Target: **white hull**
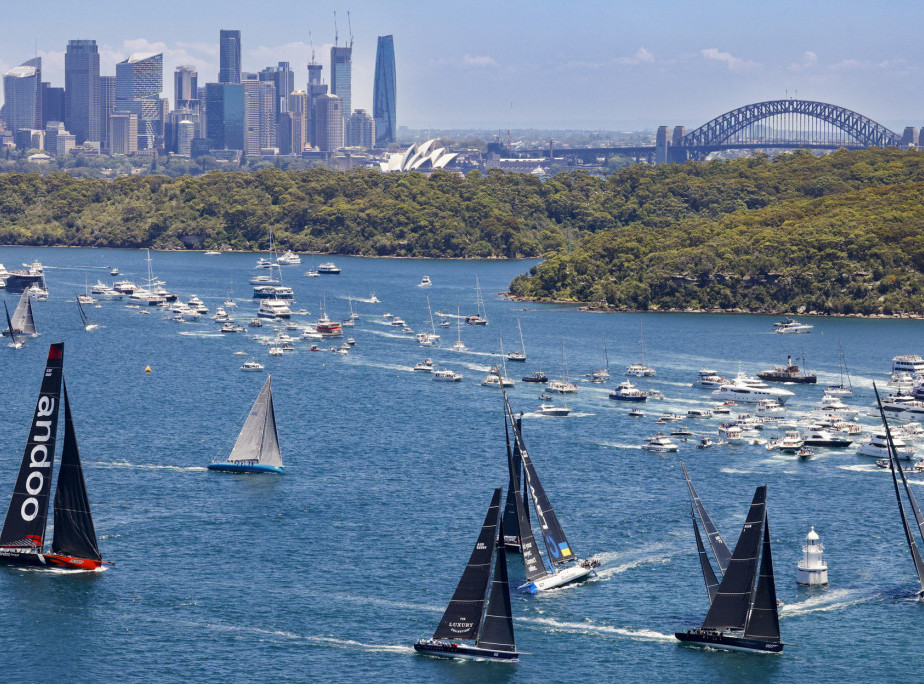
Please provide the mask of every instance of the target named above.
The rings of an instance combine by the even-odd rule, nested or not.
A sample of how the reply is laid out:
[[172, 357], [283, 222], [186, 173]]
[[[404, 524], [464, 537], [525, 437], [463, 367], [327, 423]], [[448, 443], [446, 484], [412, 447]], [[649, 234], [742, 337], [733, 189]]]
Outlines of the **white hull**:
[[519, 591], [524, 591], [532, 593], [554, 589], [585, 578], [595, 573], [593, 567], [585, 567], [581, 565], [579, 561], [571, 566], [561, 570], [552, 575], [547, 576], [533, 582], [526, 583], [518, 588]]

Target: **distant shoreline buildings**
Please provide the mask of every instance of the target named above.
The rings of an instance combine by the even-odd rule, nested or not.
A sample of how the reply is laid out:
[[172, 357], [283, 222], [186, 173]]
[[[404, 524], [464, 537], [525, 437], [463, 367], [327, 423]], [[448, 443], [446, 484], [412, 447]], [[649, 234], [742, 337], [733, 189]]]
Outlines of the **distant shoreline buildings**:
[[330, 87], [324, 82], [323, 71], [312, 50], [307, 83], [298, 87], [289, 63], [281, 61], [256, 73], [243, 71], [241, 30], [219, 29], [219, 71], [215, 82], [203, 82], [194, 66], [178, 66], [173, 74], [174, 88], [173, 108], [164, 94], [163, 54], [131, 54], [116, 65], [115, 75], [101, 75], [99, 50], [95, 40], [77, 39], [68, 42], [65, 54], [65, 83], [62, 89], [42, 81], [41, 57], [31, 59], [3, 74], [4, 105], [0, 110], [0, 149], [43, 150], [54, 156], [75, 150], [90, 154], [166, 154], [194, 157], [206, 155], [229, 159], [243, 154], [265, 156], [288, 155], [328, 161], [334, 156], [390, 145], [396, 141], [396, 86], [393, 36], [378, 37], [372, 111], [352, 108], [352, 36], [348, 45], [334, 45], [330, 50]]

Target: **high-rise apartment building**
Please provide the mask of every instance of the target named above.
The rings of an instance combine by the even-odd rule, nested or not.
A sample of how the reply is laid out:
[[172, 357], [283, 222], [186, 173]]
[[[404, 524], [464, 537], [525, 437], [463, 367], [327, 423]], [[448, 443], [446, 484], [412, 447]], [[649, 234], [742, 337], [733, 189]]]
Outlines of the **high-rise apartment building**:
[[[308, 141], [308, 97], [304, 90], [290, 92], [287, 98], [287, 114], [288, 135], [284, 144], [279, 144], [280, 150], [283, 154], [292, 154], [299, 155]], [[282, 134], [277, 133], [277, 137]]]
[[370, 148], [375, 146], [375, 137], [376, 126], [375, 121], [366, 109], [357, 109], [350, 116], [347, 121], [347, 125], [345, 135], [345, 142], [348, 147], [353, 147]]
[[3, 79], [4, 102], [3, 113], [7, 128], [14, 132], [20, 129], [40, 129], [42, 125], [42, 101], [41, 58], [37, 57], [27, 61], [4, 74]]
[[65, 55], [65, 126], [76, 138], [78, 145], [86, 141], [100, 141], [99, 123], [100, 119], [99, 99], [100, 95], [100, 66], [98, 49], [95, 40], [69, 40]]
[[198, 102], [197, 71], [194, 66], [180, 66], [175, 69], [174, 78], [175, 95], [174, 106], [177, 109], [192, 107], [192, 102]]
[[393, 36], [378, 36], [374, 78], [373, 107], [373, 116], [375, 120], [375, 126], [376, 144], [385, 145], [395, 142], [397, 130], [396, 117], [396, 78]]
[[158, 138], [162, 136], [163, 119], [160, 93], [163, 87], [163, 54], [136, 53], [116, 65], [116, 111], [123, 111], [136, 114], [138, 131], [138, 149], [153, 149], [158, 146]]
[[196, 125], [194, 122], [184, 119], [177, 124], [177, 153], [181, 155], [189, 156], [191, 152], [192, 141], [195, 137]]
[[342, 112], [342, 100], [338, 96], [325, 94], [317, 97], [315, 103], [315, 133], [317, 137], [316, 145], [322, 151], [332, 153], [343, 146], [344, 139], [343, 135], [344, 125], [344, 120]]
[[327, 94], [328, 85], [321, 83], [323, 66], [317, 63], [312, 56], [312, 60], [307, 66], [309, 78], [307, 86], [307, 102], [308, 106], [306, 114], [307, 120], [307, 142], [314, 146], [318, 145], [317, 140], [315, 106], [317, 98], [321, 95]]
[[115, 111], [116, 105], [116, 77], [112, 76], [100, 76], [100, 136], [101, 142], [104, 148], [108, 149], [109, 139], [109, 116]]
[[218, 79], [219, 83], [237, 83], [241, 82], [242, 61], [241, 56], [241, 30], [220, 30], [220, 67]]
[[248, 154], [259, 155], [262, 149], [276, 147], [276, 87], [272, 81], [244, 80], [242, 84], [244, 89], [244, 140], [242, 149]]
[[342, 110], [344, 118], [348, 117], [351, 111], [351, 74], [352, 64], [351, 59], [352, 47], [341, 47], [333, 46], [331, 50], [331, 72], [330, 93], [339, 97], [342, 102]]
[[49, 82], [42, 82], [42, 119], [41, 128], [45, 128], [49, 121], [56, 121], [63, 122], [65, 118], [65, 92], [63, 87], [52, 87]]
[[138, 118], [135, 113], [119, 111], [112, 113], [109, 117], [109, 136], [108, 147], [111, 155], [125, 155], [134, 153], [138, 151]]

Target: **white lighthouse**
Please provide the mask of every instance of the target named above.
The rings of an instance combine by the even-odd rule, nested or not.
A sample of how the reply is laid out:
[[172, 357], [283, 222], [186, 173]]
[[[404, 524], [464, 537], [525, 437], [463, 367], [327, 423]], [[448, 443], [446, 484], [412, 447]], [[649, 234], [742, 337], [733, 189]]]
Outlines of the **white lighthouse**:
[[803, 548], [803, 557], [798, 564], [798, 576], [797, 583], [801, 585], [828, 585], [827, 563], [822, 558], [824, 547], [819, 542], [819, 537], [812, 526], [806, 537], [806, 542]]

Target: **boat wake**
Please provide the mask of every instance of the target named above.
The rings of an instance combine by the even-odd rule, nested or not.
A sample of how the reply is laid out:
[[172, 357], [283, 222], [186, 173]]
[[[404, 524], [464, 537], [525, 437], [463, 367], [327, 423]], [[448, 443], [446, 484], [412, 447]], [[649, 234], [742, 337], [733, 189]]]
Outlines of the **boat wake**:
[[[633, 552], [603, 552], [594, 556], [601, 561], [601, 565], [596, 571], [598, 580], [606, 580], [614, 576], [645, 565], [665, 563], [681, 551], [676, 550], [665, 552], [669, 547], [661, 545]], [[627, 556], [635, 556], [632, 560], [616, 565], [608, 565], [611, 562]]]
[[215, 332], [195, 331], [181, 331], [177, 334], [184, 336], [202, 337], [213, 338], [220, 338], [224, 337], [224, 334]]
[[397, 334], [385, 332], [369, 329], [365, 331], [378, 336], [396, 339], [404, 339], [412, 341], [415, 341], [415, 338], [409, 334]]
[[282, 630], [265, 629], [257, 627], [229, 625], [210, 623], [200, 623], [184, 622], [188, 626], [226, 632], [240, 632], [250, 634], [273, 637], [287, 640], [300, 641], [310, 645], [325, 646], [350, 650], [359, 650], [367, 652], [385, 652], [405, 654], [414, 654], [412, 646], [366, 643], [348, 639], [340, 639], [328, 636], [316, 636], [299, 634]]
[[600, 625], [589, 622], [563, 622], [546, 618], [533, 618], [526, 617], [514, 619], [518, 625], [536, 625], [549, 628], [551, 632], [565, 632], [585, 635], [622, 637], [644, 641], [673, 641], [675, 637], [669, 634], [664, 634], [644, 629], [639, 630]]
[[797, 603], [783, 605], [780, 611], [781, 617], [788, 617], [820, 612], [824, 612], [844, 609], [853, 605], [877, 599], [879, 594], [868, 595], [859, 590], [847, 589], [834, 589], [822, 595], [813, 597]]
[[597, 446], [612, 448], [625, 449], [641, 450], [642, 449], [641, 445], [635, 444], [625, 444], [610, 442], [596, 442]]
[[361, 360], [355, 357], [348, 355], [343, 360], [344, 363], [351, 365], [377, 368], [381, 369], [405, 372], [414, 372], [413, 367], [396, 364], [378, 363], [370, 362], [366, 360]]
[[94, 462], [86, 462], [87, 466], [103, 468], [125, 468], [151, 470], [165, 470], [185, 472], [195, 472], [206, 471], [207, 467], [195, 466], [183, 466], [150, 464], [138, 464], [125, 461], [119, 461], [105, 462], [98, 461]]
[[836, 468], [843, 470], [858, 472], [873, 472], [880, 471], [884, 473], [889, 473], [888, 469], [879, 468], [878, 466], [873, 463], [867, 464], [839, 465]]

